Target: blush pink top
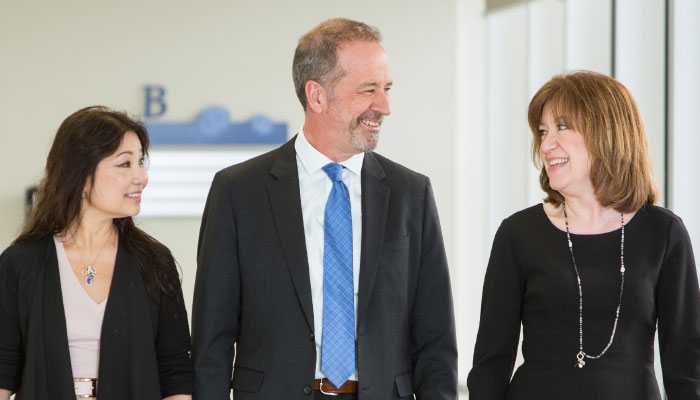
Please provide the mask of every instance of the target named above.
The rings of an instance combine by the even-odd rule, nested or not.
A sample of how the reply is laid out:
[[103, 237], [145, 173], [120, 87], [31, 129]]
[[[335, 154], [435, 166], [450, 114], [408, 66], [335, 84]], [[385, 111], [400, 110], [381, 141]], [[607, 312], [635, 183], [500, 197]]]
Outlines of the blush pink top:
[[[102, 323], [107, 299], [98, 304], [86, 292], [73, 271], [62, 242], [58, 237], [54, 235], [58, 261], [61, 287], [67, 331], [68, 341], [73, 378], [97, 378]], [[99, 279], [99, 267], [95, 279]]]

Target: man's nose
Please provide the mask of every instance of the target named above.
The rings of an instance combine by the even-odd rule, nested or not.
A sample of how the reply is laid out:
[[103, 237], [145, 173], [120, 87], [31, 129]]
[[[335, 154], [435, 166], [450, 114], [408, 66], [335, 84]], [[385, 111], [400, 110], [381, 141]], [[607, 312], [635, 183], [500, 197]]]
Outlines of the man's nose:
[[374, 104], [373, 105], [375, 110], [386, 116], [391, 114], [389, 95], [387, 91], [379, 90], [375, 96]]

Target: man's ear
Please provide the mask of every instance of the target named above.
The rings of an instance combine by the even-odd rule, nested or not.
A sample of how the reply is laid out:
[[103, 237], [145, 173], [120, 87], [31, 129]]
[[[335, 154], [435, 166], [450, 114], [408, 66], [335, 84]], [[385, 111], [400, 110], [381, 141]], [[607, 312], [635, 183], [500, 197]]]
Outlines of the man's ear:
[[305, 91], [307, 102], [307, 109], [315, 113], [322, 113], [326, 109], [327, 105], [328, 98], [326, 89], [318, 82], [313, 80], [308, 80], [305, 85]]

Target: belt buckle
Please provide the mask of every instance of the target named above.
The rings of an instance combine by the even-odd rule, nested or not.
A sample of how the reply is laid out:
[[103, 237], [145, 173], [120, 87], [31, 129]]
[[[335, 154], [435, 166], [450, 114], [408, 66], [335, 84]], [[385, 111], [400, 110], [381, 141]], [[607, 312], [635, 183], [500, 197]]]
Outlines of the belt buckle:
[[82, 399], [96, 398], [96, 392], [97, 380], [93, 378], [74, 378], [74, 388], [76, 392], [80, 389], [88, 389], [84, 386], [89, 383], [90, 387], [89, 386], [90, 394], [80, 394], [76, 393], [76, 397]]
[[339, 393], [325, 392], [323, 389], [323, 387], [324, 381], [328, 380], [326, 378], [322, 378], [320, 383], [320, 387], [319, 389], [322, 394], [330, 396], [337, 396], [338, 394]]

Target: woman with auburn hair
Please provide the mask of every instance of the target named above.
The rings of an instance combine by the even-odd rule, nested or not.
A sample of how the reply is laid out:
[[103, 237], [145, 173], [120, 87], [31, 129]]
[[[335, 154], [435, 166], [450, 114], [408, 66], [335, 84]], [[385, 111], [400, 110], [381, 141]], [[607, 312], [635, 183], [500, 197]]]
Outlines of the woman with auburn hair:
[[149, 143], [146, 128], [125, 114], [102, 107], [88, 107], [71, 114], [59, 127], [47, 159], [44, 177], [39, 186], [35, 205], [22, 233], [0, 257], [0, 399], [8, 399], [14, 391], [21, 400], [97, 398], [101, 400], [146, 399], [191, 400], [193, 373], [190, 357], [190, 337], [179, 277], [173, 257], [166, 247], [135, 226], [132, 217], [140, 211], [141, 194], [148, 181], [145, 164]]
[[[504, 220], [495, 237], [484, 283], [480, 325], [468, 384], [470, 400], [533, 399], [661, 400], [654, 369], [654, 341], [657, 325], [665, 390], [670, 400], [700, 399], [700, 293], [691, 242], [681, 219], [668, 210], [654, 205], [657, 195], [650, 164], [646, 136], [639, 110], [629, 91], [613, 78], [593, 72], [578, 72], [555, 76], [536, 93], [529, 106], [528, 119], [533, 135], [533, 159], [541, 168], [540, 183], [547, 195], [544, 202], [516, 213]], [[521, 324], [523, 328], [522, 350], [524, 362], [511, 378], [517, 351]]]

